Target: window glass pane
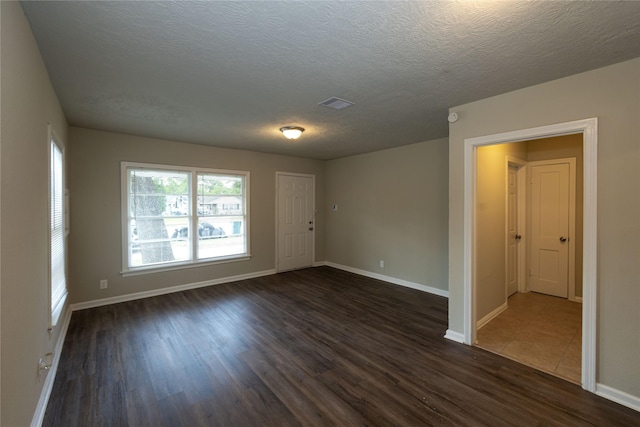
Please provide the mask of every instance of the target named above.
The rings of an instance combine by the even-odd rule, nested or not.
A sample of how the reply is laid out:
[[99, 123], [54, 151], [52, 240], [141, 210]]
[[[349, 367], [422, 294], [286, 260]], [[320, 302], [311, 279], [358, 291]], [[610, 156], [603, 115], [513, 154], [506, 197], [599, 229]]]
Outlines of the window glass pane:
[[[129, 207], [130, 223], [129, 246], [129, 266], [142, 266], [191, 260], [191, 253], [188, 233], [181, 230], [189, 228], [190, 205], [189, 188], [190, 172], [139, 169], [131, 168], [129, 172]], [[184, 238], [173, 238], [174, 234], [179, 237], [183, 232]]]
[[63, 157], [62, 152], [54, 141], [51, 141], [50, 190], [50, 213], [51, 217], [50, 230], [50, 273], [51, 310], [53, 311], [67, 293], [66, 284], [65, 261], [64, 230], [64, 194], [63, 171]]
[[218, 257], [224, 257], [243, 254], [247, 252], [246, 237], [244, 232], [245, 226], [244, 176], [208, 174], [198, 173], [198, 225], [199, 229], [198, 252], [198, 259]]
[[231, 176], [208, 174], [199, 174], [198, 175], [198, 216], [226, 215], [244, 215], [244, 205], [243, 201], [244, 193], [244, 176]]
[[217, 217], [211, 217], [209, 218], [199, 218], [198, 258], [201, 259], [217, 257], [223, 257], [243, 254], [247, 252], [244, 230], [244, 219], [240, 217], [225, 218]]

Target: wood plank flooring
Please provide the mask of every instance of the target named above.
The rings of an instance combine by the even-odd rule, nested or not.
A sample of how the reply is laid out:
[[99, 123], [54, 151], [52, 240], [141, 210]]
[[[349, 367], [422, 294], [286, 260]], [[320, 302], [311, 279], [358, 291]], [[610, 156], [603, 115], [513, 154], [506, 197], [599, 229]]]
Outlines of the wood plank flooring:
[[55, 383], [45, 416], [44, 426], [309, 426], [538, 425], [640, 425], [640, 413], [585, 392], [578, 386], [475, 347], [461, 345], [443, 338], [447, 325], [447, 299], [325, 267], [319, 267], [74, 312], [67, 334]]

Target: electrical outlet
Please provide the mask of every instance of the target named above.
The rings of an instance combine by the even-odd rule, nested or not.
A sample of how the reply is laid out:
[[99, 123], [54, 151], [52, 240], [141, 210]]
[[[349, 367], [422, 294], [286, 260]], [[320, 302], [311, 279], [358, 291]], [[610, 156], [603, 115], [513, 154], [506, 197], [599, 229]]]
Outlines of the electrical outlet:
[[49, 352], [39, 359], [38, 364], [38, 370], [42, 372], [42, 371], [46, 372], [46, 371], [50, 370], [51, 367], [53, 362], [53, 353]]
[[105, 279], [101, 280], [100, 281], [100, 289], [107, 289], [108, 285], [108, 281]]
[[380, 268], [384, 268], [384, 260], [380, 260], [379, 264]]

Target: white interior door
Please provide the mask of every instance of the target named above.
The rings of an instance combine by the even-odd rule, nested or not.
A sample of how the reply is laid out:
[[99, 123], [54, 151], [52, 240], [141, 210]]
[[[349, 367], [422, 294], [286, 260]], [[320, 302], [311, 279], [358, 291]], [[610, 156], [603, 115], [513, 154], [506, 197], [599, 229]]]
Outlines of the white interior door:
[[507, 266], [507, 297], [512, 295], [518, 291], [518, 282], [519, 274], [518, 270], [519, 250], [519, 244], [522, 236], [519, 234], [518, 213], [518, 189], [517, 174], [518, 168], [514, 165], [509, 165], [507, 179]]
[[573, 234], [573, 217], [575, 210], [574, 202], [575, 184], [572, 174], [575, 169], [571, 167], [571, 162], [559, 162], [550, 163], [536, 162], [530, 164], [530, 192], [531, 196], [530, 213], [530, 260], [529, 283], [531, 291], [567, 298], [568, 294], [570, 257], [569, 242]]
[[314, 211], [314, 202], [315, 198], [314, 187], [315, 177], [311, 175], [290, 174], [278, 172], [276, 177], [277, 181], [277, 222], [276, 226], [277, 238], [277, 252], [276, 267], [277, 271], [282, 271], [309, 267], [313, 265], [314, 253], [314, 232], [315, 228]]

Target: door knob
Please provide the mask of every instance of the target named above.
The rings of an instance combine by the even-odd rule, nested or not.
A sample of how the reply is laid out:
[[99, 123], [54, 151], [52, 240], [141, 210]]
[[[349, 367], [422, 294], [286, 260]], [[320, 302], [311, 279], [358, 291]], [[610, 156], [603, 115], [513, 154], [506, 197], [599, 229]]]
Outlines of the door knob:
[[309, 227], [308, 231], [309, 229], [309, 231], [313, 231], [313, 227]]
[[562, 235], [559, 239], [561, 243], [562, 242], [563, 243], [567, 241], [567, 238], [563, 236]]
[[516, 240], [519, 240], [523, 237], [519, 234], [517, 234], [514, 236]]

